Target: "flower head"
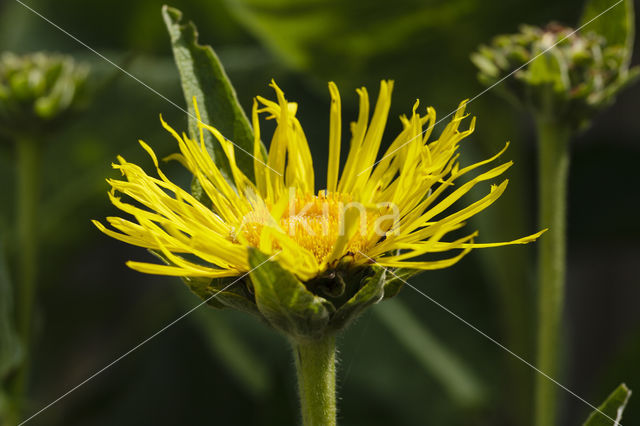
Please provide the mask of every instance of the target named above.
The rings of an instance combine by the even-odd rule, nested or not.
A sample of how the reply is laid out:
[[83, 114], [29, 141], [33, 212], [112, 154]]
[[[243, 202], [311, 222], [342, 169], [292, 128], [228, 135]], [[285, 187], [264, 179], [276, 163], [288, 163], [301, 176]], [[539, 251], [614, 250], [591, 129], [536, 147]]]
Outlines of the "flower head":
[[[482, 45], [470, 58], [479, 69], [479, 81], [488, 87], [500, 82], [497, 89], [514, 101], [536, 111], [552, 109], [549, 113], [576, 127], [584, 126], [595, 113], [612, 102], [619, 91], [637, 78], [639, 71], [638, 67], [629, 69], [628, 58], [628, 46], [607, 41], [602, 35], [592, 32], [581, 32], [556, 23], [551, 23], [543, 28], [523, 24], [517, 34], [495, 36], [489, 46]], [[513, 78], [504, 78], [516, 70]]]
[[84, 87], [88, 73], [88, 69], [86, 65], [76, 63], [72, 57], [56, 54], [46, 54], [42, 52], [21, 56], [7, 52], [0, 56], [0, 131], [12, 134], [28, 131], [43, 131], [58, 123], [75, 105]]
[[[154, 151], [144, 142], [140, 142], [156, 166], [157, 177], [149, 176], [142, 168], [119, 157], [115, 166], [127, 180], [108, 179], [112, 189], [109, 195], [114, 205], [132, 216], [133, 221], [117, 217], [106, 218], [112, 228], [93, 222], [106, 234], [128, 243], [150, 249], [160, 255], [167, 264], [128, 261], [130, 268], [146, 273], [188, 277], [192, 280], [239, 276], [251, 270], [251, 252], [258, 251], [273, 258], [280, 268], [304, 283], [307, 289], [329, 301], [342, 296], [352, 277], [357, 276], [355, 287], [346, 290], [350, 297], [358, 292], [374, 266], [420, 270], [438, 269], [453, 265], [473, 248], [525, 243], [535, 240], [541, 233], [508, 242], [483, 244], [475, 242], [476, 232], [450, 239], [450, 235], [464, 226], [466, 220], [491, 205], [505, 191], [507, 180], [491, 186], [487, 195], [463, 208], [452, 208], [477, 184], [495, 179], [511, 166], [511, 161], [495, 166], [461, 182], [478, 169], [496, 161], [506, 148], [487, 160], [463, 167], [458, 162], [460, 141], [473, 132], [475, 120], [464, 131], [460, 127], [466, 117], [464, 101], [453, 118], [437, 139], [430, 141], [436, 113], [431, 107], [421, 116], [417, 101], [410, 116], [401, 116], [403, 129], [380, 157], [380, 150], [390, 106], [393, 82], [383, 80], [371, 118], [369, 95], [365, 88], [359, 89], [360, 111], [357, 121], [350, 124], [351, 140], [344, 167], [340, 173], [342, 123], [340, 97], [335, 84], [329, 83], [331, 101], [327, 182], [316, 192], [312, 159], [305, 134], [296, 116], [298, 104], [289, 102], [274, 82], [275, 102], [259, 97], [254, 100], [252, 118], [255, 136], [254, 182], [236, 165], [233, 145], [215, 127], [199, 122], [200, 141], [190, 139], [186, 134], [179, 134], [163, 121], [163, 125], [177, 141], [180, 152], [166, 158], [180, 162], [196, 177], [208, 200], [201, 201], [172, 182], [161, 170]], [[209, 154], [202, 139], [203, 132], [210, 132], [225, 150], [232, 176], [227, 181]], [[267, 153], [262, 150], [259, 118], [261, 114], [278, 122]], [[259, 290], [242, 293], [260, 307]], [[435, 259], [423, 258], [435, 254]]]

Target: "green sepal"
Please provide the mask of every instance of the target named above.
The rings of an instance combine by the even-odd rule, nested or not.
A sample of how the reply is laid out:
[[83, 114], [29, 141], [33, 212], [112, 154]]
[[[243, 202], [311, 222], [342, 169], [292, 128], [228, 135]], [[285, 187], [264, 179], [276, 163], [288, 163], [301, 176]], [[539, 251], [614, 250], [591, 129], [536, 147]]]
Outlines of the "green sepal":
[[250, 275], [254, 290], [257, 307], [269, 324], [296, 340], [313, 339], [320, 338], [325, 334], [331, 315], [335, 310], [332, 304], [323, 298], [312, 293], [292, 274], [283, 268], [275, 261], [270, 261], [268, 256], [253, 248], [249, 248], [249, 255]]
[[636, 66], [629, 69], [615, 81], [605, 88], [602, 93], [592, 93], [588, 99], [594, 106], [608, 105], [613, 103], [617, 94], [638, 81], [640, 78], [640, 66]]
[[555, 92], [562, 93], [569, 90], [570, 83], [568, 73], [568, 65], [557, 49], [551, 49], [542, 54], [548, 47], [544, 46], [540, 46], [538, 51], [533, 51], [534, 57], [540, 55], [530, 64], [526, 74], [528, 83], [534, 85], [549, 85]]
[[489, 51], [483, 46], [479, 46], [479, 52], [475, 52], [470, 55], [470, 59], [472, 62], [478, 69], [480, 73], [479, 76], [486, 76], [488, 80], [492, 82], [495, 79], [499, 78], [500, 74], [500, 69], [495, 62], [488, 58], [493, 56], [491, 51]]
[[362, 287], [349, 299], [337, 309], [330, 320], [329, 327], [332, 331], [339, 331], [347, 326], [368, 307], [378, 302], [383, 299], [386, 276], [386, 269], [381, 267], [373, 266], [374, 274], [364, 279]]
[[[246, 285], [246, 277], [213, 278], [203, 277], [180, 277], [184, 284], [196, 295], [203, 300], [205, 300], [209, 306], [220, 309], [229, 308], [238, 310], [261, 316], [257, 308], [253, 297]], [[154, 250], [148, 251], [167, 265], [174, 265], [161, 253]]]
[[[223, 309], [227, 307], [218, 299], [214, 298], [210, 298], [214, 293], [211, 292], [211, 285], [213, 282], [213, 278], [199, 277], [180, 277], [181, 281], [189, 288], [189, 290], [200, 298], [207, 301], [208, 305], [218, 309]], [[157, 256], [160, 256], [156, 253], [153, 253]]]
[[[598, 407], [598, 411], [593, 411], [586, 421], [582, 426], [611, 426], [612, 424], [619, 425], [622, 419], [622, 415], [625, 408], [631, 395], [631, 392], [624, 383], [616, 388], [608, 397], [603, 404]], [[611, 420], [615, 420], [615, 423]]]
[[398, 268], [393, 270], [393, 273], [389, 273], [386, 281], [384, 285], [384, 299], [392, 298], [398, 294], [404, 285], [407, 280], [417, 274], [424, 271], [415, 269], [403, 268]]
[[633, 51], [633, 45], [635, 33], [634, 12], [633, 0], [623, 0], [621, 4], [614, 5], [610, 0], [588, 0], [585, 4], [582, 16], [579, 25], [581, 26], [586, 25], [582, 31], [585, 32], [593, 31], [603, 37], [606, 41], [607, 46], [622, 46], [624, 50], [623, 54], [624, 58], [621, 64], [621, 69], [628, 69]]
[[[261, 315], [257, 307], [253, 296], [247, 287], [246, 281], [249, 277], [235, 277], [211, 279], [196, 278], [201, 282], [195, 283], [194, 277], [184, 277], [183, 282], [195, 293], [200, 297], [207, 301], [210, 306], [217, 308], [230, 308], [260, 316]], [[189, 284], [195, 284], [195, 287]], [[207, 284], [205, 280], [209, 281]]]
[[[252, 154], [254, 142], [253, 133], [246, 115], [239, 103], [234, 89], [221, 63], [211, 46], [198, 44], [197, 27], [191, 22], [182, 24], [182, 11], [165, 5], [162, 9], [162, 14], [170, 36], [175, 60], [180, 76], [188, 111], [189, 129], [190, 137], [196, 140], [201, 139], [192, 98], [196, 98], [203, 123], [212, 125], [235, 144], [235, 157], [238, 167], [252, 180], [254, 175]], [[231, 173], [228, 160], [219, 142], [208, 132], [204, 130], [203, 135], [205, 145], [209, 154], [225, 176], [230, 179]], [[194, 194], [204, 194], [200, 190]]]

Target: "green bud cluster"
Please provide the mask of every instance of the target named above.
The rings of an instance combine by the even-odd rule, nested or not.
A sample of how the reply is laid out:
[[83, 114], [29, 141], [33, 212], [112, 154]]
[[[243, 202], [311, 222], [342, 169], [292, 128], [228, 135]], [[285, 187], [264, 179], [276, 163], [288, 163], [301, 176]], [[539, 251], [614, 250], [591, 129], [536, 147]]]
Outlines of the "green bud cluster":
[[[609, 44], [603, 36], [593, 32], [576, 32], [572, 28], [553, 23], [543, 28], [526, 25], [521, 26], [520, 33], [496, 36], [489, 45], [482, 45], [470, 58], [479, 70], [478, 78], [483, 85], [490, 86], [496, 84], [496, 89], [515, 103], [538, 112], [544, 111], [577, 128], [586, 126], [594, 114], [613, 102], [617, 93], [640, 75], [640, 68], [628, 69], [628, 46], [622, 44]], [[514, 75], [506, 78], [515, 70]]]
[[76, 63], [72, 57], [58, 54], [35, 53], [22, 56], [7, 52], [0, 56], [0, 132], [11, 135], [42, 132], [56, 125], [77, 105], [85, 87], [88, 71], [87, 65]]

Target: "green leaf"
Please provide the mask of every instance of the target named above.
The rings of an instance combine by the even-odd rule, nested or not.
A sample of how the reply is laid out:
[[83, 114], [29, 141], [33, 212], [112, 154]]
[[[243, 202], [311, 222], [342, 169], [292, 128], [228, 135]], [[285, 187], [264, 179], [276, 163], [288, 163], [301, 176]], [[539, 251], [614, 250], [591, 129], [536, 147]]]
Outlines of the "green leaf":
[[419, 322], [398, 299], [380, 304], [373, 309], [378, 318], [393, 334], [400, 342], [419, 362], [428, 373], [438, 380], [451, 398], [461, 407], [475, 407], [484, 402], [485, 391], [478, 378], [474, 375], [469, 367], [463, 363], [456, 353], [444, 346], [424, 325]]
[[620, 424], [623, 412], [631, 395], [631, 392], [624, 383], [623, 383], [610, 394], [603, 404], [598, 407], [598, 411], [593, 411], [583, 426], [621, 426]]
[[292, 274], [283, 268], [275, 261], [268, 261], [269, 257], [252, 247], [249, 252], [249, 263], [252, 270], [250, 274], [254, 289], [257, 307], [270, 324], [275, 328], [296, 339], [320, 338], [325, 332], [333, 306], [326, 300], [312, 293]]
[[[191, 137], [199, 141], [199, 133], [193, 99], [196, 98], [203, 123], [216, 127], [224, 136], [235, 144], [235, 154], [237, 165], [249, 178], [254, 179], [252, 154], [254, 141], [252, 130], [246, 115], [239, 103], [234, 89], [226, 74], [220, 61], [212, 48], [198, 43], [198, 35], [196, 27], [192, 22], [182, 24], [182, 11], [163, 5], [162, 12], [171, 40], [175, 61], [179, 71], [185, 98], [188, 107], [189, 131]], [[203, 135], [205, 144], [209, 153], [225, 176], [231, 176], [228, 160], [221, 146], [210, 133], [205, 131]]]
[[8, 267], [3, 244], [0, 241], [0, 382], [2, 382], [6, 377], [20, 362], [22, 355], [22, 350], [19, 338], [14, 325], [14, 318], [12, 284], [10, 280]]
[[361, 289], [341, 306], [337, 310], [332, 317], [330, 324], [331, 329], [337, 331], [344, 328], [369, 306], [378, 302], [383, 298], [386, 273], [385, 268], [378, 267], [374, 267], [375, 272], [373, 276], [369, 277], [364, 280], [364, 284]]
[[[628, 68], [633, 50], [633, 43], [635, 34], [634, 21], [634, 13], [633, 0], [623, 0], [622, 3], [611, 7], [615, 3], [610, 0], [587, 0], [580, 22], [581, 26], [587, 24], [582, 31], [585, 32], [593, 31], [605, 38], [608, 46], [613, 46], [615, 45], [624, 46], [625, 52], [622, 67]], [[604, 13], [608, 8], [612, 8]]]

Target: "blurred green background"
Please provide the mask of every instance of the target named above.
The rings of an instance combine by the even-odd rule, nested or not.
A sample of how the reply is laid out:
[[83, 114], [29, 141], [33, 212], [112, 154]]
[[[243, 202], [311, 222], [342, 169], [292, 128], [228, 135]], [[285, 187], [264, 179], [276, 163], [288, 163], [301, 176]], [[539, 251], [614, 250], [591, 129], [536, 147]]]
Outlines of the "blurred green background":
[[[147, 168], [152, 164], [136, 142], [142, 138], [162, 156], [178, 150], [173, 140], [159, 125], [159, 112], [176, 128], [186, 129], [186, 115], [13, 0], [0, 2], [0, 50], [64, 52], [90, 64], [93, 101], [63, 130], [47, 140], [40, 219], [42, 240], [35, 350], [27, 412], [35, 412], [200, 302], [176, 279], [143, 275], [125, 267], [127, 259], [152, 259], [143, 249], [131, 247], [100, 234], [89, 221], [118, 213], [107, 201], [105, 178], [116, 175], [109, 166], [118, 154]], [[365, 85], [375, 94], [380, 79], [396, 80], [392, 116], [408, 113], [415, 99], [435, 107], [440, 118], [482, 90], [468, 54], [498, 33], [514, 32], [520, 23], [543, 25], [554, 19], [572, 26], [579, 18], [582, 1], [507, 2], [463, 0], [342, 2], [325, 0], [233, 0], [204, 2], [183, 0], [171, 3], [198, 25], [201, 41], [215, 47], [246, 109], [256, 94], [273, 97], [267, 83], [274, 77], [291, 101], [299, 102], [299, 116], [312, 146], [318, 180], [325, 177], [329, 114], [328, 80], [334, 80], [342, 92], [344, 120], [356, 119], [356, 87]], [[594, 126], [573, 141], [570, 180], [568, 286], [562, 383], [597, 406], [622, 380], [632, 389], [640, 389], [640, 234], [637, 162], [640, 158], [640, 84], [624, 92], [614, 106], [596, 118]], [[233, 424], [286, 425], [299, 423], [292, 358], [285, 339], [254, 319], [241, 314], [202, 307], [34, 419], [32, 425], [176, 425]], [[339, 338], [339, 421], [346, 425], [530, 425], [533, 370], [412, 290], [406, 287], [397, 298], [372, 308]], [[411, 283], [526, 359], [533, 362], [535, 245], [473, 251], [455, 268], [421, 274]], [[100, 2], [32, 0], [24, 2], [181, 106], [184, 101], [160, 11], [161, 3], [149, 0]], [[468, 164], [498, 151], [508, 139], [513, 142], [505, 157], [517, 163], [508, 173], [510, 187], [499, 202], [471, 223], [484, 242], [515, 238], [536, 231], [535, 138], [529, 117], [490, 92], [468, 106], [478, 120], [475, 134], [464, 144], [462, 162]], [[14, 149], [8, 141], [0, 141], [0, 237], [14, 260]], [[563, 424], [580, 425], [591, 409], [563, 392]], [[623, 423], [640, 424], [640, 399], [632, 396]], [[167, 174], [188, 186], [190, 176], [174, 163], [164, 167]], [[392, 118], [386, 132], [388, 143], [401, 122]], [[633, 63], [638, 63], [638, 39]]]

